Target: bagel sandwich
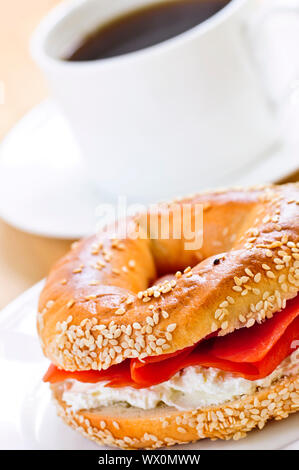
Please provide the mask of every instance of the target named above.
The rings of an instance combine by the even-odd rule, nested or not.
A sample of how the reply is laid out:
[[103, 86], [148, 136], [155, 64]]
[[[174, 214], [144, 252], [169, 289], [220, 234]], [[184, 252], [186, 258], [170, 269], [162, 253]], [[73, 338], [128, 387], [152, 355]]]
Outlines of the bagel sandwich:
[[[130, 449], [152, 449], [205, 439], [241, 439], [253, 428], [262, 429], [269, 420], [280, 420], [299, 410], [299, 184], [221, 190], [193, 195], [175, 202], [176, 206], [203, 207], [203, 241], [199, 248], [187, 249], [185, 236], [164, 238], [158, 233], [154, 237], [149, 224], [145, 236], [116, 238], [115, 227], [107, 227], [95, 235], [74, 244], [70, 252], [52, 268], [40, 297], [37, 318], [38, 333], [44, 354], [52, 362], [43, 380], [49, 382], [59, 415], [71, 426], [98, 443]], [[161, 225], [168, 210], [171, 215], [173, 203], [168, 203], [159, 214]], [[139, 227], [140, 219], [132, 217], [130, 223]]]

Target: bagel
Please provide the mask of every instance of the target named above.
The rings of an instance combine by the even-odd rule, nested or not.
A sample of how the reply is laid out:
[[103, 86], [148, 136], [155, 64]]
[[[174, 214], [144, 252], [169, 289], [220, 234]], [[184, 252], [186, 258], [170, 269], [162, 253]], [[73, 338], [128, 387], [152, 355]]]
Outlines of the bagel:
[[[154, 358], [172, 354], [191, 347], [208, 338], [225, 336], [238, 330], [264, 324], [285, 308], [288, 301], [297, 296], [299, 285], [299, 184], [263, 186], [245, 189], [237, 188], [198, 194], [159, 206], [157, 219], [162, 227], [165, 214], [171, 217], [173, 204], [181, 208], [189, 204], [193, 220], [196, 207], [203, 207], [203, 244], [195, 249], [185, 249], [188, 240], [183, 234], [178, 240], [171, 232], [168, 239], [163, 238], [160, 232], [153, 235], [151, 223], [147, 223], [145, 232], [140, 236], [140, 220], [150, 222], [151, 211], [144, 215], [130, 218], [129, 222], [139, 234], [135, 239], [127, 232], [121, 240], [115, 238], [115, 227], [107, 227], [95, 235], [74, 244], [71, 251], [55, 265], [49, 275], [40, 297], [37, 319], [37, 326], [43, 352], [58, 369], [71, 372], [106, 371], [129, 360], [145, 361], [149, 357]], [[259, 387], [251, 394], [218, 405], [184, 411], [168, 406], [159, 407], [153, 410], [143, 410], [133, 407], [124, 410], [119, 404], [98, 409], [74, 411], [63, 399], [63, 381], [51, 385], [53, 395], [58, 405], [59, 413], [66, 421], [96, 441], [132, 448], [154, 448], [179, 442], [188, 442], [205, 437], [218, 438], [240, 438], [255, 426], [262, 427], [269, 418], [279, 419], [298, 410], [298, 369], [290, 375], [280, 377], [267, 387]]]

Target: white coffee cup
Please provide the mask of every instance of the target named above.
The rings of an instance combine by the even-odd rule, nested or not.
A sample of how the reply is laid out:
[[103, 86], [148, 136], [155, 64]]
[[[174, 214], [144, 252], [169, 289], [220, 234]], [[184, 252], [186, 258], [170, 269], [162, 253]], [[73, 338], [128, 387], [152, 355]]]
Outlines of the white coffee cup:
[[45, 18], [35, 32], [32, 43], [32, 53], [50, 81], [54, 96], [68, 119], [91, 174], [107, 199], [122, 195], [135, 202], [147, 202], [196, 191], [204, 187], [225, 184], [237, 173], [247, 171], [248, 166], [263, 158], [279, 141], [275, 112], [254, 61], [246, 33], [245, 23], [254, 0], [231, 0], [227, 6], [204, 22], [184, 33], [157, 45], [122, 56], [95, 61], [73, 62], [62, 60], [78, 40], [107, 20], [140, 6], [156, 3], [162, 0], [80, 0], [61, 4]]

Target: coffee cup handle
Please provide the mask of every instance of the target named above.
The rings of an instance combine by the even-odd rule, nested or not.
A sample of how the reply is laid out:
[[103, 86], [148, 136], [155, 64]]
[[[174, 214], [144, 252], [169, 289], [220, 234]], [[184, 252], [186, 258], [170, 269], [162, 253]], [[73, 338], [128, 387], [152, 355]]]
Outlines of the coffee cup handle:
[[[288, 5], [283, 5], [281, 0], [275, 2], [273, 6], [264, 8], [257, 14], [253, 14], [249, 20], [245, 20], [245, 38], [251, 59], [261, 78], [263, 87], [266, 95], [271, 103], [277, 111], [284, 110], [289, 104], [295, 91], [299, 89], [299, 57], [297, 57], [296, 45], [299, 41], [299, 5], [294, 5], [289, 2]], [[279, 29], [282, 34], [278, 33]]]

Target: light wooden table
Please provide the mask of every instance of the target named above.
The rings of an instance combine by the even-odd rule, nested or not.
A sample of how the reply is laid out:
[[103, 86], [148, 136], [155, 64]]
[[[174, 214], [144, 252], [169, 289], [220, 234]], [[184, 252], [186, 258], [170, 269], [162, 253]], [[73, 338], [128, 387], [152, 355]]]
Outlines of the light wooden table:
[[[62, 0], [0, 0], [0, 90], [4, 92], [4, 101], [0, 105], [0, 141], [9, 130], [28, 110], [43, 99], [48, 93], [42, 76], [30, 57], [28, 49], [28, 44], [30, 35], [42, 17], [46, 14], [49, 9], [57, 4]], [[45, 276], [51, 264], [68, 250], [70, 242], [43, 238], [23, 233], [9, 226], [0, 220], [0, 308], [4, 306], [12, 299]]]

